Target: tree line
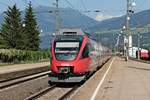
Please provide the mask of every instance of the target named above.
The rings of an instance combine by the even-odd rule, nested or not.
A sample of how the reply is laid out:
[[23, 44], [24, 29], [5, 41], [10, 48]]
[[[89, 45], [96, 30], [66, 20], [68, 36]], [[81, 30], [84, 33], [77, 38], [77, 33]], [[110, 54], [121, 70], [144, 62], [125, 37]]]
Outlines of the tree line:
[[25, 13], [24, 19], [22, 16], [23, 12], [22, 12], [17, 8], [16, 4], [11, 7], [8, 7], [7, 11], [4, 12], [4, 20], [0, 28], [0, 48], [11, 49], [11, 48], [15, 49], [26, 50], [36, 51], [39, 50], [40, 39], [39, 34], [40, 34], [38, 25], [36, 21], [36, 17], [33, 11], [33, 10], [32, 6], [31, 1], [26, 8]]

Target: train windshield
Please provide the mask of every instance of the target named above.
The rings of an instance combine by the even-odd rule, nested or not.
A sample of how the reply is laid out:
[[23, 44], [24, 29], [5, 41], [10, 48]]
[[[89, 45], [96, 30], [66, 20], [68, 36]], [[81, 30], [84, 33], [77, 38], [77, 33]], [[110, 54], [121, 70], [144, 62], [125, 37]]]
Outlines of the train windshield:
[[57, 60], [74, 60], [76, 57], [79, 51], [80, 43], [81, 42], [71, 42], [65, 41], [67, 42], [56, 42], [55, 51], [55, 55]]

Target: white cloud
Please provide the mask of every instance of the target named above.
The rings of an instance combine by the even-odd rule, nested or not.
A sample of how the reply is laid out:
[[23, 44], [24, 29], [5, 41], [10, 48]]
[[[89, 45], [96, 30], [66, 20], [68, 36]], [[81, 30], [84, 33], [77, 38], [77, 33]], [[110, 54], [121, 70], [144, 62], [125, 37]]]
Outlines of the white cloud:
[[107, 19], [115, 17], [113, 16], [107, 15], [99, 14], [98, 14], [95, 19], [98, 21], [106, 20]]

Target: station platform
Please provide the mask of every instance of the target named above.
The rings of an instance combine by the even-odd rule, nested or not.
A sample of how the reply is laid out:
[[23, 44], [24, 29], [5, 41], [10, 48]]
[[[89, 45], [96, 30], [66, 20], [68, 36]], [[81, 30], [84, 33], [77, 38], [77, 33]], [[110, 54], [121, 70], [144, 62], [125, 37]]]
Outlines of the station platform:
[[[106, 65], [102, 66], [105, 68], [103, 68], [94, 75], [91, 79], [86, 82], [84, 86], [82, 86], [80, 90], [72, 97], [72, 100], [150, 100], [150, 64], [143, 63], [135, 61], [129, 60], [130, 61], [126, 61], [122, 58], [117, 57], [113, 57]], [[82, 93], [82, 97], [81, 95]]]
[[37, 68], [43, 66], [49, 66], [50, 64], [50, 62], [40, 62], [42, 63], [38, 63], [26, 64], [17, 64], [4, 66], [0, 66], [0, 74], [12, 72], [17, 71], [29, 69]]

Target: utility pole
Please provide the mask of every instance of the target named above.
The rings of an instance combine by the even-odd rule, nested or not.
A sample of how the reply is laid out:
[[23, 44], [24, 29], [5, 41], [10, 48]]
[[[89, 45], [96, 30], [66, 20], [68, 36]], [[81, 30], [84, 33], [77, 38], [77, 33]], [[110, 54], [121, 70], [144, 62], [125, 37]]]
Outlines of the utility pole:
[[121, 34], [118, 34], [117, 38], [115, 39], [117, 40], [115, 46], [116, 50], [115, 48], [117, 54], [119, 51], [119, 43]]
[[125, 45], [125, 60], [127, 61], [128, 60], [128, 56], [129, 44], [129, 24], [130, 16], [129, 18], [130, 13], [129, 15], [130, 5], [130, 0], [127, 0], [127, 5], [126, 18], [125, 31], [126, 33], [124, 39], [125, 37], [124, 41]]
[[135, 4], [134, 0], [127, 0], [127, 6], [126, 17], [125, 30], [126, 33], [124, 38], [126, 39], [123, 39], [127, 41], [124, 41], [125, 45], [125, 59], [127, 62], [129, 55], [129, 48], [132, 48], [132, 35], [130, 33], [129, 20], [130, 22], [130, 14], [133, 13], [134, 13], [133, 8], [135, 5]]
[[138, 59], [140, 59], [140, 35], [138, 31]]
[[56, 0], [56, 4], [54, 5], [56, 5], [55, 16], [56, 17], [55, 21], [56, 29], [55, 28], [56, 33], [57, 35], [57, 33], [61, 27], [61, 22], [59, 14], [59, 0]]
[[140, 37], [141, 39], [140, 31], [141, 33], [140, 27], [140, 23], [138, 19], [136, 17], [137, 22], [137, 26], [138, 38], [138, 59], [140, 59]]

